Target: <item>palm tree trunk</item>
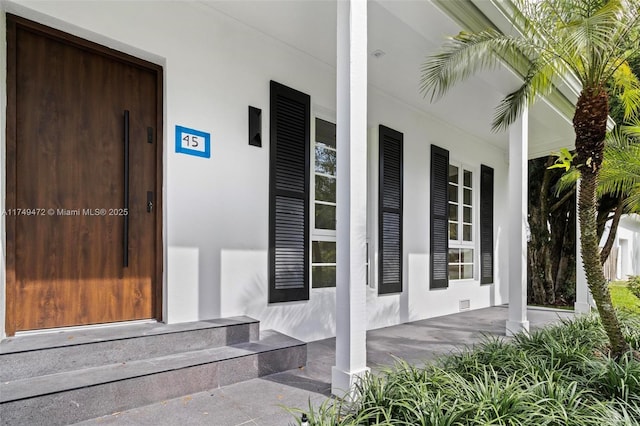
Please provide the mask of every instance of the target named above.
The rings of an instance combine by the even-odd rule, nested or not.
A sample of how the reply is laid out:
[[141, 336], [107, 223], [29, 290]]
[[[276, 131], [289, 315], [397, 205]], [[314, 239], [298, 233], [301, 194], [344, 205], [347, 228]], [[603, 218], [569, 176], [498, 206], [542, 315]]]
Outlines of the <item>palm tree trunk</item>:
[[582, 258], [589, 288], [596, 303], [603, 326], [610, 342], [612, 354], [616, 359], [629, 350], [629, 346], [625, 340], [615, 311], [613, 307], [610, 294], [600, 261], [597, 233], [595, 188], [597, 183], [597, 175], [589, 171], [582, 173], [579, 196], [579, 217], [580, 221]]
[[609, 339], [613, 356], [617, 358], [629, 350], [612, 304], [610, 294], [600, 261], [596, 214], [596, 188], [600, 169], [602, 164], [608, 114], [608, 96], [603, 87], [592, 87], [583, 89], [576, 105], [576, 110], [573, 121], [576, 138], [577, 165], [581, 174], [580, 190], [578, 202], [581, 237], [582, 259], [589, 288], [596, 303], [603, 327]]

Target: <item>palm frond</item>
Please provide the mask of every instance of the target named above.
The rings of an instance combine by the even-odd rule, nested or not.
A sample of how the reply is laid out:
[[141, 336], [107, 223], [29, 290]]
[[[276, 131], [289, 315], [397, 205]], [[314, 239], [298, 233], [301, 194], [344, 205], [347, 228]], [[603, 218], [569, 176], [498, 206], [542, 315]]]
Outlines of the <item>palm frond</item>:
[[[543, 44], [555, 52], [578, 77], [584, 86], [593, 87], [598, 86], [613, 69], [612, 63], [624, 49], [619, 45], [622, 41], [629, 43], [629, 28], [635, 27], [634, 20], [638, 12], [630, 12], [627, 8], [627, 1], [637, 2], [638, 0], [546, 0], [539, 1], [515, 0], [516, 5], [523, 10], [523, 19], [529, 21], [529, 31], [523, 33], [524, 38], [539, 38]], [[612, 50], [617, 53], [611, 57]]]
[[581, 58], [585, 70], [589, 70], [586, 77], [589, 81], [589, 86], [600, 80], [605, 70], [604, 64], [606, 63], [605, 54], [611, 33], [616, 27], [617, 14], [620, 9], [620, 1], [613, 0], [608, 2], [592, 13], [580, 14], [564, 26], [557, 27], [557, 31], [564, 46], [565, 52], [572, 52], [571, 56]]
[[559, 196], [567, 191], [572, 189], [577, 183], [580, 177], [580, 173], [578, 169], [573, 167], [563, 174], [558, 181], [555, 186], [555, 194], [558, 198]]
[[627, 212], [631, 212], [640, 213], [640, 144], [626, 137], [623, 129], [609, 133], [606, 149], [605, 147], [603, 166], [600, 175], [598, 191], [601, 194], [608, 194], [625, 197], [624, 205]]
[[517, 119], [526, 105], [531, 105], [535, 100], [537, 96], [544, 96], [549, 94], [553, 90], [555, 77], [561, 74], [557, 71], [562, 68], [563, 64], [554, 57], [548, 58], [546, 54], [542, 54], [537, 59], [530, 62], [529, 70], [522, 85], [515, 91], [507, 95], [496, 108], [492, 124], [493, 131], [504, 130]]
[[614, 154], [610, 158], [615, 158], [616, 151], [624, 150], [633, 142], [628, 133], [626, 129], [628, 127], [617, 125], [612, 131], [608, 132], [606, 138], [605, 142], [607, 148], [611, 148], [610, 154]]
[[497, 107], [493, 122], [493, 130], [504, 129], [520, 115], [524, 106], [534, 101], [537, 96], [549, 93], [558, 77], [571, 74], [577, 77], [583, 88], [600, 88], [605, 86], [612, 77], [618, 78], [623, 90], [619, 91], [628, 118], [634, 116], [640, 108], [640, 89], [629, 75], [626, 59], [640, 49], [640, 0], [512, 0], [515, 6], [513, 10], [514, 35], [504, 35], [495, 30], [488, 30], [477, 33], [462, 32], [445, 43], [440, 53], [427, 58], [422, 68], [420, 91], [433, 101], [441, 97], [455, 84], [482, 70], [490, 70], [500, 66], [503, 59], [523, 75], [523, 85], [505, 97]]
[[513, 11], [514, 24], [520, 30], [522, 38], [530, 40], [535, 40], [541, 49], [557, 57], [559, 61], [564, 62], [566, 69], [578, 76], [580, 80], [586, 79], [585, 70], [584, 55], [577, 54], [568, 48], [566, 40], [566, 30], [559, 30], [568, 27], [575, 18], [573, 14], [580, 8], [582, 1], [545, 1], [513, 0], [516, 7]]
[[640, 81], [626, 61], [617, 68], [613, 75], [613, 89], [615, 94], [616, 92], [624, 108], [624, 118], [628, 121], [635, 117], [640, 115]]
[[527, 57], [538, 48], [529, 41], [514, 37], [504, 35], [491, 29], [478, 33], [472, 33], [462, 32], [445, 43], [440, 52], [428, 58], [421, 70], [421, 79], [420, 92], [425, 96], [430, 96], [432, 102], [441, 97], [453, 86], [480, 71], [494, 69], [500, 65], [500, 59], [504, 58], [522, 65], [526, 63]]
[[605, 53], [605, 70], [602, 76], [602, 80], [606, 81], [613, 78], [619, 67], [624, 65], [631, 56], [635, 55], [640, 48], [640, 0], [620, 0], [621, 5], [621, 9], [618, 13], [618, 22], [614, 27], [610, 28], [610, 32], [602, 49]]
[[627, 124], [620, 126], [625, 135], [630, 138], [634, 138], [640, 140], [640, 117], [633, 117]]
[[640, 113], [640, 88], [636, 89], [626, 90], [620, 94], [620, 99], [624, 107], [624, 118], [627, 120]]

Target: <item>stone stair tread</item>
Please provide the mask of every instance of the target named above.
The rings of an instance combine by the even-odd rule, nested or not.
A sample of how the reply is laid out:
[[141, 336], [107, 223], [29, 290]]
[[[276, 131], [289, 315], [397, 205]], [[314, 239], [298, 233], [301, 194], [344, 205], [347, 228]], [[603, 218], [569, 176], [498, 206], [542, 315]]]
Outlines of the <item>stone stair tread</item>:
[[81, 388], [169, 371], [232, 359], [255, 354], [268, 352], [284, 348], [299, 346], [305, 343], [272, 330], [261, 331], [259, 341], [171, 354], [153, 358], [95, 367], [91, 367], [0, 383], [0, 403], [2, 403]]
[[233, 317], [176, 324], [151, 323], [116, 325], [118, 326], [106, 326], [102, 328], [92, 328], [56, 331], [44, 333], [37, 335], [26, 335], [8, 338], [2, 341], [0, 345], [0, 354], [6, 354], [23, 352], [111, 341], [122, 340], [166, 334], [177, 333], [212, 328], [225, 327], [232, 325], [258, 323], [255, 319], [244, 316]]

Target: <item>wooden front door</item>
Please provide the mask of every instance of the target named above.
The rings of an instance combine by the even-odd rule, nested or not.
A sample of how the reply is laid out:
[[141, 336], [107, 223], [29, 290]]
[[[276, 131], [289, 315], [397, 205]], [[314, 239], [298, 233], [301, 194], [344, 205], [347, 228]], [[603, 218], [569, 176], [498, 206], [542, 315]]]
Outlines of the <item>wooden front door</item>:
[[161, 262], [161, 93], [162, 71], [160, 67], [16, 17], [8, 16], [7, 195], [7, 332], [11, 334], [16, 331], [154, 318], [159, 318]]

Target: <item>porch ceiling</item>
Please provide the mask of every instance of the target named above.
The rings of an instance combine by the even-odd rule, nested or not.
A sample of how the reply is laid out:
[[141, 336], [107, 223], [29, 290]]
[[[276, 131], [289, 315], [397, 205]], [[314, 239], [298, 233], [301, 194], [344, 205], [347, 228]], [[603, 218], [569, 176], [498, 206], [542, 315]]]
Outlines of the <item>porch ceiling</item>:
[[[380, 57], [369, 56], [369, 88], [398, 99], [410, 106], [451, 124], [506, 151], [508, 144], [506, 132], [492, 133], [490, 127], [494, 108], [502, 97], [517, 87], [520, 79], [507, 68], [483, 73], [457, 86], [442, 99], [432, 103], [419, 93], [420, 70], [423, 59], [437, 50], [447, 36], [458, 33], [462, 28], [428, 0], [387, 0], [369, 2], [368, 10], [369, 30], [368, 49], [370, 53], [380, 50], [385, 53]], [[292, 47], [335, 69], [336, 57], [336, 0], [270, 0], [218, 1], [202, 0], [202, 4]], [[544, 101], [537, 103], [530, 111], [530, 157], [544, 155], [561, 147], [570, 147], [574, 144], [571, 123], [557, 113], [553, 107]]]

